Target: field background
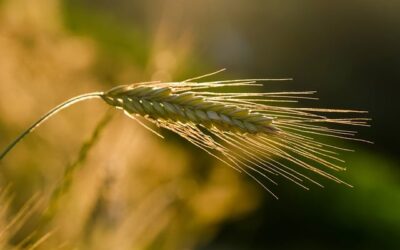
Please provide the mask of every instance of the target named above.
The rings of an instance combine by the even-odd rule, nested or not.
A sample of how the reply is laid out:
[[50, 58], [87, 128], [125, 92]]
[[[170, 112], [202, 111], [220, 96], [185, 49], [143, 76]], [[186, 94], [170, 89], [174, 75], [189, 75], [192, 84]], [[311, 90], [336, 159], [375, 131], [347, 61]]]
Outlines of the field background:
[[372, 128], [360, 129], [360, 137], [373, 141], [374, 145], [355, 143], [339, 144], [356, 149], [355, 153], [345, 154], [347, 172], [337, 175], [354, 185], [352, 189], [321, 179], [326, 188], [313, 187], [309, 192], [283, 180], [275, 192], [281, 199], [276, 201], [254, 182], [223, 165], [176, 136], [165, 132], [166, 140], [161, 140], [119, 112], [112, 110], [98, 100], [81, 103], [57, 115], [24, 140], [0, 164], [0, 247], [6, 249], [38, 243], [37, 249], [232, 249], [400, 249], [400, 207], [399, 122], [398, 87], [400, 83], [400, 3], [395, 1], [320, 1], [228, 0], [210, 1], [159, 0], [151, 1], [105, 0], [0, 0], [0, 148], [4, 147], [35, 119], [55, 105], [73, 96], [91, 91], [106, 90], [118, 84], [153, 80], [177, 81], [225, 68], [229, 70], [210, 79], [293, 77], [295, 81], [266, 84], [265, 90], [317, 90], [321, 100], [301, 102], [302, 106], [370, 110]]

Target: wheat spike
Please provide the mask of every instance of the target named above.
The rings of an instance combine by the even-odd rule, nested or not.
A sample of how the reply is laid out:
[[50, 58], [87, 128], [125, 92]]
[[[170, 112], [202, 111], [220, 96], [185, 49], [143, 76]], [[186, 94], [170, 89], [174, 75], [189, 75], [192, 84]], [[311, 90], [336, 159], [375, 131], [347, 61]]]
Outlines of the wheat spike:
[[50, 116], [75, 102], [93, 98], [101, 98], [108, 104], [122, 110], [129, 116], [158, 135], [162, 136], [147, 125], [146, 121], [175, 132], [196, 146], [240, 172], [247, 174], [275, 196], [257, 176], [261, 176], [275, 184], [274, 176], [281, 176], [293, 182], [306, 189], [305, 180], [321, 186], [318, 182], [306, 176], [300, 169], [311, 171], [339, 183], [347, 184], [329, 173], [328, 169], [336, 171], [345, 170], [339, 165], [344, 161], [339, 158], [338, 152], [346, 149], [320, 142], [313, 137], [318, 136], [325, 136], [358, 141], [367, 141], [355, 138], [356, 131], [330, 128], [325, 124], [368, 126], [368, 118], [346, 118], [334, 119], [326, 117], [323, 113], [367, 113], [362, 111], [330, 109], [296, 108], [281, 106], [287, 103], [296, 102], [300, 99], [316, 99], [309, 96], [316, 93], [312, 91], [296, 92], [281, 92], [265, 93], [217, 92], [218, 88], [227, 88], [258, 86], [263, 86], [260, 82], [269, 80], [250, 79], [207, 82], [193, 82], [202, 77], [198, 77], [180, 82], [161, 83], [155, 82], [118, 86], [106, 92], [96, 92], [73, 98], [55, 108], [34, 124], [0, 154], [0, 161], [13, 146]]
[[215, 127], [223, 131], [227, 131], [245, 133], [271, 133], [277, 130], [272, 124], [272, 118], [260, 113], [250, 111], [249, 109], [227, 104], [223, 102], [214, 101], [192, 92], [187, 92], [181, 93], [175, 89], [168, 87], [134, 86], [121, 86], [105, 93], [102, 97], [107, 103], [113, 106], [121, 108], [131, 114], [136, 114], [149, 117], [154, 120], [163, 120], [173, 122], [189, 123], [210, 128]]

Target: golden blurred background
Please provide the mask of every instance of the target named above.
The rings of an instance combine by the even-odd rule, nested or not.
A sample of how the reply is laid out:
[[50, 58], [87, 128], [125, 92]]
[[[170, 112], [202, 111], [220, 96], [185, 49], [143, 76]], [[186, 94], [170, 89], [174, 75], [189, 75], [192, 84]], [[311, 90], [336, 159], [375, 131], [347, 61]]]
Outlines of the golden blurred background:
[[396, 132], [398, 112], [390, 102], [395, 99], [400, 53], [396, 46], [400, 33], [399, 4], [373, 1], [356, 2], [336, 1], [331, 3], [316, 1], [208, 1], [159, 0], [155, 1], [101, 0], [1, 0], [0, 5], [0, 148], [4, 147], [24, 129], [52, 107], [71, 97], [88, 92], [105, 90], [118, 84], [153, 80], [177, 81], [227, 67], [229, 71], [215, 78], [253, 78], [293, 77], [295, 82], [267, 85], [270, 90], [318, 90], [322, 101], [303, 105], [365, 109], [372, 111], [373, 128], [362, 130], [360, 136], [376, 142], [374, 146], [351, 144], [357, 152], [345, 155], [349, 171], [339, 175], [355, 186], [353, 190], [322, 180], [327, 187], [322, 190], [315, 188], [308, 192], [288, 183], [281, 183], [278, 194], [282, 199], [276, 202], [259, 186], [176, 136], [164, 131], [165, 140], [160, 139], [127, 117], [96, 100], [81, 103], [58, 114], [21, 142], [0, 164], [0, 248], [5, 249], [181, 249], [393, 249], [400, 247], [400, 174]]

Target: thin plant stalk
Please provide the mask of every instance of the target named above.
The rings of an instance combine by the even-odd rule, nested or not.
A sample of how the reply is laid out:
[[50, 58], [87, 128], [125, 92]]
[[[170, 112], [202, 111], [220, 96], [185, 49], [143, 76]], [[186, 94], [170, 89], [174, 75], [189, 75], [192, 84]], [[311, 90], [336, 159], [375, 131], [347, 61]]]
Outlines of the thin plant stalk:
[[101, 98], [101, 97], [103, 93], [101, 92], [92, 92], [94, 93], [89, 93], [80, 95], [72, 98], [60, 104], [52, 109], [35, 122], [27, 129], [22, 133], [11, 143], [1, 152], [0, 157], [0, 161], [7, 155], [10, 150], [14, 148], [14, 146], [20, 142], [24, 137], [32, 132], [39, 126], [49, 118], [57, 113], [62, 110], [70, 106], [71, 105], [85, 100], [97, 98]]

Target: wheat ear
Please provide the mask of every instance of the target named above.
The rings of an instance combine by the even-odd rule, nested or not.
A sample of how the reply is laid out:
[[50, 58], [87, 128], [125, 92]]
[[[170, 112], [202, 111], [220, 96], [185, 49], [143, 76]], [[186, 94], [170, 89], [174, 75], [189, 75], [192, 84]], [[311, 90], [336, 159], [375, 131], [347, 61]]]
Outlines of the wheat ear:
[[327, 127], [325, 124], [331, 124], [361, 126], [367, 126], [368, 118], [328, 118], [322, 113], [367, 113], [363, 111], [328, 109], [298, 108], [281, 106], [285, 103], [296, 102], [300, 99], [316, 99], [309, 96], [313, 91], [298, 92], [244, 93], [239, 92], [223, 93], [215, 91], [219, 88], [227, 87], [231, 89], [237, 87], [262, 86], [259, 82], [269, 79], [252, 79], [204, 82], [194, 82], [198, 77], [180, 82], [159, 83], [155, 82], [118, 86], [106, 92], [96, 92], [76, 97], [56, 107], [34, 124], [5, 149], [0, 156], [0, 160], [25, 136], [49, 117], [65, 107], [77, 102], [93, 98], [101, 98], [108, 104], [122, 110], [129, 116], [158, 135], [163, 136], [146, 125], [146, 121], [155, 124], [160, 127], [173, 131], [201, 149], [235, 169], [248, 175], [276, 197], [257, 176], [262, 176], [272, 183], [277, 184], [272, 178], [279, 175], [306, 189], [305, 179], [322, 187], [318, 182], [306, 176], [302, 171], [304, 169], [328, 178], [338, 183], [348, 184], [329, 173], [328, 169], [336, 171], [346, 170], [338, 164], [344, 162], [338, 157], [339, 151], [351, 151], [347, 149], [320, 142], [313, 137], [320, 136], [325, 136], [358, 141], [367, 141], [355, 138], [355, 131]]

